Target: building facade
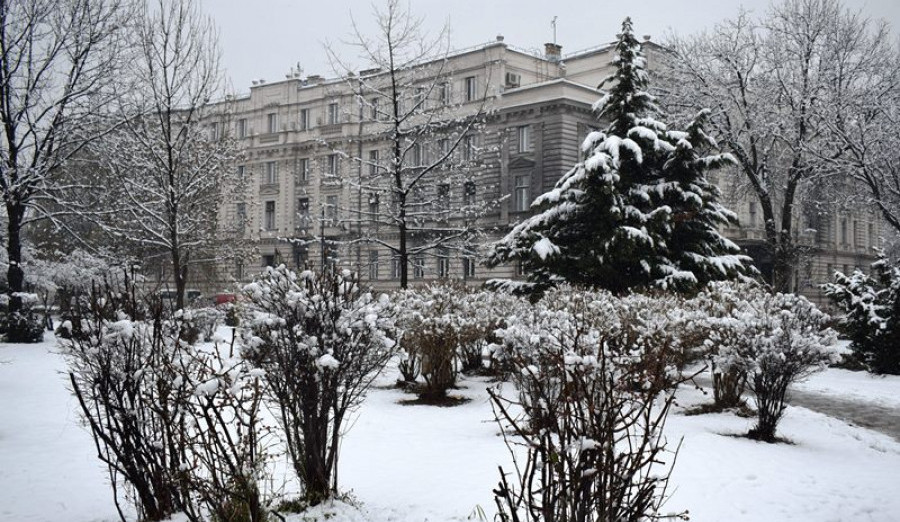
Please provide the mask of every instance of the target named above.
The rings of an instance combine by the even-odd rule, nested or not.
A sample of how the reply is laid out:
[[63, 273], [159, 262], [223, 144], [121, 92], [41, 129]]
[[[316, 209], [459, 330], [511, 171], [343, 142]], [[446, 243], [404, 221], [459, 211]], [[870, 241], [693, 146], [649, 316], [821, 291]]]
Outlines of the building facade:
[[[373, 104], [361, 99], [354, 82], [380, 71], [361, 71], [358, 76], [331, 79], [293, 74], [278, 82], [255, 81], [249, 94], [224, 101], [215, 114], [228, 114], [227, 120], [209, 122], [215, 132], [233, 132], [243, 155], [235, 167], [246, 184], [230, 193], [218, 216], [223, 237], [250, 241], [258, 247], [253, 255], [219, 266], [219, 285], [226, 289], [233, 280], [246, 280], [265, 266], [283, 263], [295, 267], [318, 267], [332, 262], [359, 272], [362, 278], [376, 287], [388, 288], [399, 284], [398, 259], [385, 245], [397, 239], [387, 231], [377, 242], [370, 241], [372, 224], [360, 219], [372, 205], [387, 204], [365, 188], [369, 158], [377, 158], [385, 152], [384, 131], [375, 120]], [[530, 214], [530, 201], [547, 190], [580, 159], [579, 145], [590, 129], [599, 125], [591, 108], [598, 98], [597, 86], [611, 72], [612, 44], [562, 56], [559, 45], [547, 44], [542, 54], [515, 49], [498, 37], [496, 41], [450, 54], [445, 60], [441, 88], [427, 91], [428, 103], [450, 105], [456, 114], [483, 113], [483, 121], [452, 155], [469, 161], [465, 183], [447, 184], [447, 173], [437, 173], [422, 184], [432, 195], [461, 205], [486, 203], [475, 225], [482, 233], [482, 243], [501, 236], [515, 223]], [[796, 275], [796, 290], [822, 301], [818, 286], [833, 271], [869, 266], [881, 232], [877, 215], [863, 211], [828, 212], [820, 210], [797, 214], [798, 239], [804, 253]], [[479, 283], [492, 278], [517, 277], [515, 265], [488, 269], [480, 264], [477, 249], [435, 249], [410, 257], [410, 284], [446, 277]], [[723, 230], [752, 254], [760, 250], [763, 228], [755, 201], [736, 190], [728, 190], [730, 174], [718, 173], [729, 206], [739, 214], [742, 227]], [[648, 41], [645, 47], [649, 68], [664, 57], [664, 50]]]

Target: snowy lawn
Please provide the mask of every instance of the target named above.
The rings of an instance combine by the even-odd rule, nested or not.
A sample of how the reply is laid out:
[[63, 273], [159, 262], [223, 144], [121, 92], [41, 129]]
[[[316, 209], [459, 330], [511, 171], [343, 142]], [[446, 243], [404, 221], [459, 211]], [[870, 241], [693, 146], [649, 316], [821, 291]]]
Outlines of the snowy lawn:
[[[681, 416], [681, 408], [707, 399], [693, 389], [683, 389], [679, 395], [679, 406], [668, 422], [668, 437], [673, 443], [685, 436], [673, 476], [674, 494], [666, 506], [669, 511], [689, 510], [694, 521], [892, 521], [900, 511], [896, 469], [900, 469], [900, 444], [887, 437], [801, 408], [790, 408], [779, 432], [794, 444], [769, 445], [731, 436], [746, 431], [754, 421], [729, 415]], [[387, 522], [409, 522], [466, 520], [479, 505], [492, 520], [493, 508], [491, 490], [497, 483], [497, 466], [510, 460], [492, 418], [483, 379], [466, 379], [456, 393], [473, 400], [453, 408], [402, 405], [397, 402], [410, 396], [386, 386], [373, 390], [346, 438], [340, 462], [340, 484], [362, 504], [362, 513], [339, 507], [333, 520]], [[103, 472], [87, 432], [78, 425], [75, 402], [67, 390], [61, 357], [53, 353], [52, 341], [37, 346], [0, 345], [0, 441], [0, 521], [109, 521], [117, 519]], [[859, 395], [879, 401], [900, 396], [900, 378], [877, 379], [840, 370], [829, 370], [803, 387], [837, 395]], [[388, 375], [380, 383], [387, 386], [393, 379]]]

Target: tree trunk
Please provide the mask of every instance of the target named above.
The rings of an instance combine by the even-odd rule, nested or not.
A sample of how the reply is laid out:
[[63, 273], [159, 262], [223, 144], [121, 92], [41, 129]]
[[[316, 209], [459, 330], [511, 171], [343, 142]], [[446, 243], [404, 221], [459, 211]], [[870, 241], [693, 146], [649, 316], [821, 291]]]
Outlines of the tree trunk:
[[16, 343], [35, 342], [41, 340], [30, 334], [31, 329], [28, 324], [28, 318], [22, 315], [25, 307], [20, 293], [24, 291], [24, 272], [22, 268], [22, 222], [24, 218], [25, 208], [19, 201], [7, 203], [8, 228], [7, 248], [9, 261], [7, 274], [9, 301], [9, 306], [7, 312], [7, 323], [6, 342]]

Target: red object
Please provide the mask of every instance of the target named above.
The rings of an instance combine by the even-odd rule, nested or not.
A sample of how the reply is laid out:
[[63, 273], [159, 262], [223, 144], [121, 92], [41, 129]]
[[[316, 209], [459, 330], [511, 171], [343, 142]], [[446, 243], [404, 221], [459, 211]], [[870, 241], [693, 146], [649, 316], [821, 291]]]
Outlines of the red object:
[[237, 296], [234, 294], [217, 294], [214, 298], [215, 305], [220, 305], [228, 303], [232, 303], [237, 300]]

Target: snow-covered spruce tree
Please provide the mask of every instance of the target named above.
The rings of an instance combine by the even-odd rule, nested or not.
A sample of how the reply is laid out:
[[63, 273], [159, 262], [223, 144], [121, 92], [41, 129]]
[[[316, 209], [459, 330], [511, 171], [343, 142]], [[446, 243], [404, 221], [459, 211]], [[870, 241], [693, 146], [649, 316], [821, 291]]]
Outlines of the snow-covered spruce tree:
[[529, 280], [541, 287], [561, 278], [574, 284], [605, 288], [618, 294], [632, 288], [656, 287], [690, 291], [712, 280], [729, 279], [753, 273], [747, 257], [739, 255], [738, 247], [718, 234], [715, 226], [735, 221], [734, 215], [716, 203], [718, 192], [704, 177], [706, 171], [732, 161], [728, 155], [704, 155], [703, 150], [715, 144], [702, 130], [704, 112], [683, 132], [670, 131], [656, 118], [661, 115], [654, 96], [648, 92], [649, 79], [639, 42], [635, 38], [630, 19], [625, 20], [616, 46], [615, 71], [603, 84], [613, 84], [594, 107], [599, 119], [608, 122], [604, 130], [590, 133], [581, 146], [585, 159], [560, 178], [554, 189], [535, 199], [536, 215], [515, 226], [503, 239], [493, 245], [487, 261], [490, 266], [519, 259], [529, 274]]
[[337, 492], [337, 464], [341, 437], [347, 427], [344, 422], [348, 413], [360, 405], [373, 381], [393, 354], [392, 321], [390, 314], [390, 302], [386, 294], [376, 297], [361, 290], [355, 276], [347, 271], [316, 274], [308, 270], [298, 274], [282, 265], [276, 268], [270, 267], [243, 290], [251, 308], [244, 356], [258, 368], [265, 370], [267, 389], [283, 432], [289, 457], [303, 488], [304, 501], [316, 505]]
[[826, 293], [845, 315], [842, 322], [852, 342], [850, 348], [855, 356], [873, 373], [900, 375], [900, 266], [893, 264], [882, 254], [877, 262], [872, 264], [873, 275], [867, 275], [859, 270], [848, 276], [839, 272], [834, 274], [835, 282], [824, 285]]
[[649, 297], [641, 296], [619, 299], [606, 292], [581, 292], [566, 286], [547, 293], [537, 304], [508, 319], [509, 325], [497, 332], [502, 340], [498, 355], [512, 366], [517, 398], [499, 388], [490, 391], [496, 419], [500, 424], [516, 466], [512, 478], [501, 469], [501, 481], [494, 493], [501, 522], [560, 521], [597, 522], [659, 518], [674, 455], [668, 448], [662, 432], [672, 400], [677, 371], [662, 362], [677, 349], [677, 335], [667, 315], [647, 308]]

